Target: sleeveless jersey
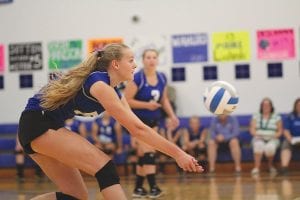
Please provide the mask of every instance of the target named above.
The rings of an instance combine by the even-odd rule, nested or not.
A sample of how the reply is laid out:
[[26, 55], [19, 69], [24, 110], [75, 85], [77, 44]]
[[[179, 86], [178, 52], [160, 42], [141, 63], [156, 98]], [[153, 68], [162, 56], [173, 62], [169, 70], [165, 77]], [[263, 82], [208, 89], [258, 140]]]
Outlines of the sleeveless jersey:
[[[65, 104], [56, 109], [51, 111], [47, 110], [44, 110], [48, 114], [56, 120], [56, 121], [63, 122], [67, 119], [74, 117], [75, 115], [88, 116], [94, 116], [98, 115], [104, 111], [103, 107], [89, 92], [92, 85], [98, 81], [102, 81], [109, 85], [110, 83], [110, 78], [107, 72], [101, 72], [97, 71], [91, 73], [84, 82], [83, 86], [77, 93], [74, 98], [70, 100]], [[44, 109], [40, 106], [41, 98], [41, 91], [40, 91], [28, 100], [25, 110], [42, 110]], [[121, 94], [117, 88], [114, 88], [120, 99], [121, 98]], [[101, 93], [101, 91], [98, 92]]]
[[200, 139], [202, 133], [205, 128], [206, 127], [200, 126], [202, 127], [199, 127], [197, 134], [193, 133], [194, 132], [190, 129], [192, 128], [189, 128], [187, 129], [189, 134], [189, 140], [192, 141]]
[[[142, 101], [148, 102], [152, 100], [157, 101], [155, 102], [160, 102], [161, 98], [162, 98], [163, 92], [167, 82], [166, 78], [164, 74], [160, 72], [156, 72], [157, 78], [157, 85], [153, 86], [147, 83], [147, 80], [143, 70], [141, 70], [134, 74], [134, 81], [138, 88], [138, 90], [134, 98], [137, 100]], [[159, 120], [161, 117], [161, 112], [160, 108], [153, 111], [146, 109], [133, 109], [133, 112], [141, 119], [143, 119], [148, 120], [146, 119], [155, 120]]]

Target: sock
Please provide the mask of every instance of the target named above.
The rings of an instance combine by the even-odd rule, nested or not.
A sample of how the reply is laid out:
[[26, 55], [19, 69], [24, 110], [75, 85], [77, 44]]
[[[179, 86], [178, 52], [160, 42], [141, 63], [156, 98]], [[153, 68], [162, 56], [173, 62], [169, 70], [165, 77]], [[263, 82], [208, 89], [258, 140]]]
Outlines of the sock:
[[148, 182], [151, 189], [156, 186], [156, 183], [155, 174], [148, 174], [147, 177]]
[[16, 164], [17, 176], [21, 178], [25, 177], [24, 176], [24, 164]]
[[135, 188], [141, 188], [143, 186], [144, 178], [146, 177], [138, 175], [136, 177], [136, 181]]

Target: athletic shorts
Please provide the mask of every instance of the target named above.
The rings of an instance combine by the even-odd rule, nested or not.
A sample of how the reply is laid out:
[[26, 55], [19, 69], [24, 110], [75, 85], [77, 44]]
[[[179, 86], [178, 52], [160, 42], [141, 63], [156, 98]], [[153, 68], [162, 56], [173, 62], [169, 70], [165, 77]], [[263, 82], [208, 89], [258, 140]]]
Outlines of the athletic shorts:
[[141, 119], [141, 121], [147, 125], [152, 128], [158, 126], [158, 124], [159, 120], [155, 119]]
[[31, 154], [35, 153], [31, 147], [31, 142], [36, 138], [40, 136], [50, 129], [52, 129], [56, 130], [62, 127], [64, 127], [64, 122], [59, 122], [57, 121], [45, 111], [29, 110], [27, 110], [22, 112], [19, 122], [19, 126], [18, 133], [19, 141], [23, 148], [25, 153], [30, 154]]

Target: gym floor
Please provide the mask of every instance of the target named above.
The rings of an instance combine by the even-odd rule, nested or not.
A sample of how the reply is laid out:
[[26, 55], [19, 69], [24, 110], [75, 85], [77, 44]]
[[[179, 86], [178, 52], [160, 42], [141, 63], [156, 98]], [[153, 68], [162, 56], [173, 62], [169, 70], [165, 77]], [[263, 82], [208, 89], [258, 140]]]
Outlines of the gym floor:
[[[292, 172], [287, 176], [271, 175], [268, 173], [263, 173], [259, 176], [253, 178], [249, 173], [241, 174], [239, 177], [229, 173], [218, 173], [214, 175], [203, 174], [167, 175], [158, 174], [157, 178], [160, 188], [164, 191], [164, 195], [158, 199], [171, 200], [197, 200], [201, 199], [206, 200], [276, 200], [300, 200], [300, 172]], [[0, 181], [0, 199], [7, 200], [26, 200], [40, 194], [52, 191], [56, 191], [56, 186], [48, 180], [37, 180], [33, 178], [27, 178], [24, 183], [18, 183], [15, 179], [1, 178]], [[99, 191], [97, 183], [92, 177], [84, 177], [89, 190], [89, 199], [94, 200], [99, 200], [103, 199]], [[129, 199], [133, 199], [131, 197], [134, 185], [134, 176], [129, 176], [125, 177], [121, 177], [121, 183]], [[147, 181], [143, 184], [147, 189]]]

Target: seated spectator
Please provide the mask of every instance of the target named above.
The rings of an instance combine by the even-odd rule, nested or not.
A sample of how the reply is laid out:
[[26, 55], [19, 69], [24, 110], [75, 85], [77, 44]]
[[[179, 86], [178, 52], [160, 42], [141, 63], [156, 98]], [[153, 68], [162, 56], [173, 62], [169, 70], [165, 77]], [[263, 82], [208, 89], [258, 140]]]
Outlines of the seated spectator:
[[69, 119], [68, 118], [65, 122], [65, 127], [70, 130], [74, 132], [79, 134], [80, 135], [85, 138], [87, 138], [88, 134], [88, 132], [84, 122], [77, 116], [74, 117]]
[[209, 167], [209, 171], [212, 173], [216, 172], [215, 171], [215, 165], [217, 157], [217, 152], [218, 148], [221, 149], [228, 148], [228, 145], [235, 165], [235, 172], [239, 174], [241, 171], [241, 151], [239, 142], [238, 138], [239, 134], [239, 125], [237, 120], [234, 116], [226, 115], [220, 115], [212, 119], [210, 127], [210, 138], [208, 142], [208, 149]]
[[250, 133], [252, 134], [253, 138], [252, 142], [254, 155], [254, 167], [251, 172], [252, 176], [253, 175], [259, 174], [260, 170], [261, 161], [264, 154], [268, 160], [268, 164], [270, 173], [276, 173], [277, 171], [273, 165], [273, 161], [275, 154], [280, 142], [279, 139], [282, 133], [282, 123], [280, 115], [275, 113], [275, 109], [272, 102], [270, 98], [264, 98], [260, 105], [260, 110], [258, 114], [254, 114], [250, 123]]
[[[181, 143], [181, 139], [182, 131], [178, 127], [174, 127], [174, 126], [170, 118], [165, 118], [163, 125], [160, 127], [158, 132], [159, 132], [161, 136], [167, 139], [175, 144], [180, 147], [182, 147]], [[164, 173], [164, 165], [167, 160], [168, 162], [169, 157], [167, 155], [160, 153], [158, 153], [159, 164], [159, 168], [160, 172]]]
[[94, 122], [92, 130], [92, 135], [94, 142], [95, 145], [106, 153], [112, 157], [114, 153], [116, 153], [120, 154], [122, 151], [122, 129], [121, 125], [112, 118], [111, 117], [107, 112], [104, 112], [102, 117], [96, 119]]
[[282, 173], [283, 175], [287, 175], [288, 171], [288, 167], [292, 156], [292, 151], [296, 146], [300, 146], [300, 98], [297, 98], [294, 104], [293, 111], [289, 114], [285, 120], [284, 125], [284, 133], [283, 131], [284, 136], [284, 140], [281, 147], [281, 159]]
[[206, 154], [207, 154], [206, 146], [206, 142], [207, 134], [208, 133], [207, 128], [201, 125], [200, 117], [196, 116], [192, 116], [189, 120], [189, 125], [187, 128], [183, 129], [183, 144], [182, 148], [197, 159], [198, 159], [201, 165], [205, 168], [206, 168], [207, 162]]

